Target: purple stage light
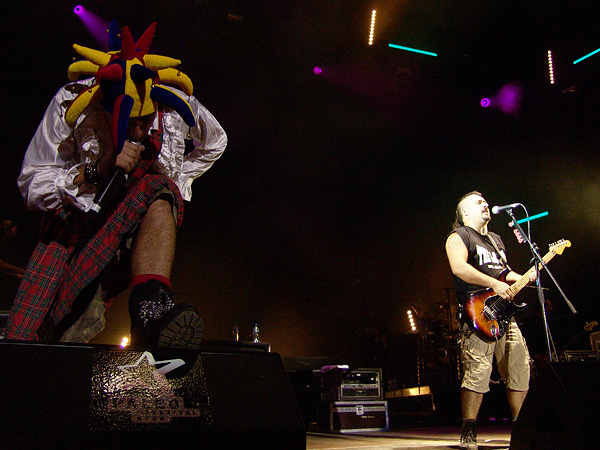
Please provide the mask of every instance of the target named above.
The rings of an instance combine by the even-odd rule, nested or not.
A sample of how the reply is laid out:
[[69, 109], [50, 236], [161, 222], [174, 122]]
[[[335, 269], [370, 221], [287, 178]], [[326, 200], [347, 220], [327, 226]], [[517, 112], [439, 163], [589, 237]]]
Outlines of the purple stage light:
[[81, 5], [78, 5], [74, 8], [74, 12], [79, 18], [96, 41], [101, 49], [108, 50], [108, 37], [107, 30], [109, 26], [109, 21], [97, 15], [91, 11], [85, 8]]
[[496, 97], [496, 101], [498, 105], [499, 109], [508, 114], [518, 115], [520, 108], [521, 104], [522, 88], [515, 84], [507, 84], [502, 87], [499, 91]]
[[316, 75], [320, 75], [322, 72], [322, 71], [321, 67], [317, 66], [316, 65], [313, 69], [313, 73]]
[[497, 93], [493, 96], [484, 98], [480, 101], [481, 106], [485, 108], [489, 107], [500, 110], [506, 114], [512, 115], [518, 117], [521, 107], [522, 88], [518, 84], [510, 83], [501, 87]]

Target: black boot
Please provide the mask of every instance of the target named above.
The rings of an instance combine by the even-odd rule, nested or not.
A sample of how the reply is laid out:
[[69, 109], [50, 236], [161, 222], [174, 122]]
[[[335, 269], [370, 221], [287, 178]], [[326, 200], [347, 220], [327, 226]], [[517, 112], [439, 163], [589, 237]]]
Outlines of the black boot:
[[199, 348], [204, 332], [203, 323], [196, 308], [189, 304], [173, 304], [171, 290], [164, 284], [154, 279], [137, 285], [132, 290], [129, 302], [129, 310], [131, 321], [131, 346], [139, 348], [173, 347], [195, 349]]
[[477, 442], [477, 424], [475, 420], [463, 420], [459, 449], [477, 450], [478, 447]]

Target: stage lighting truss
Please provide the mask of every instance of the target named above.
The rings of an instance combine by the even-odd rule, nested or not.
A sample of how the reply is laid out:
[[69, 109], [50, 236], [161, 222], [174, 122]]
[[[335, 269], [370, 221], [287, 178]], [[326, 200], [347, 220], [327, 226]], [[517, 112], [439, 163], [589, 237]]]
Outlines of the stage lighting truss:
[[553, 61], [552, 54], [551, 50], [548, 50], [547, 54], [548, 62], [549, 78], [550, 84], [555, 84], [554, 72], [553, 65]]
[[368, 42], [369, 46], [373, 45], [375, 28], [376, 18], [376, 10], [372, 10], [370, 25], [370, 29], [369, 38]]
[[408, 309], [407, 312], [407, 314], [409, 322], [411, 329], [412, 332], [418, 332], [417, 327], [414, 315], [412, 309]]

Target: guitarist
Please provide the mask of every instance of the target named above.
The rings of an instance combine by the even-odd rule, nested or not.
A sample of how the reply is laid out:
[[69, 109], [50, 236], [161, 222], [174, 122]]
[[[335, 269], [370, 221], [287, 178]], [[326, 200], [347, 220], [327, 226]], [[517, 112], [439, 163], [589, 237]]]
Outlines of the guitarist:
[[[489, 205], [479, 192], [473, 191], [462, 197], [457, 205], [455, 222], [452, 231], [447, 238], [445, 247], [451, 270], [454, 275], [461, 335], [461, 360], [463, 371], [461, 387], [461, 403], [463, 418], [460, 448], [477, 449], [477, 436], [476, 419], [485, 393], [489, 391], [489, 384], [493, 361], [495, 356], [499, 371], [507, 387], [507, 395], [513, 419], [515, 421], [528, 391], [530, 371], [528, 349], [514, 318], [511, 319], [507, 332], [499, 339], [487, 341], [481, 338], [467, 324], [465, 315], [462, 311], [465, 302], [471, 293], [490, 287], [503, 299], [512, 300], [509, 284], [519, 280], [522, 276], [510, 270], [506, 262], [505, 247], [499, 235], [488, 231], [488, 224], [491, 218]], [[497, 278], [504, 269], [509, 269], [504, 282]]]

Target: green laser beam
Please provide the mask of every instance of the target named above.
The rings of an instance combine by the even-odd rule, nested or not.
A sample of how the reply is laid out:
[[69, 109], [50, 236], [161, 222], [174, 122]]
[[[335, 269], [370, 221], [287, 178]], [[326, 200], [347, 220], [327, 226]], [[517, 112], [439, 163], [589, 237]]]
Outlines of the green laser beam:
[[543, 217], [548, 215], [548, 213], [547, 211], [545, 212], [519, 220], [517, 220], [517, 222], [518, 224], [530, 221], [538, 218]]
[[600, 52], [600, 48], [596, 50], [574, 61], [573, 64], [576, 64], [590, 57], [599, 52]]
[[437, 57], [437, 53], [430, 52], [402, 46], [389, 43], [389, 47], [408, 51], [427, 55]]

